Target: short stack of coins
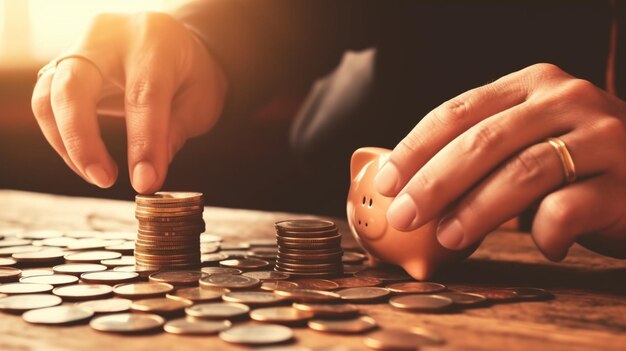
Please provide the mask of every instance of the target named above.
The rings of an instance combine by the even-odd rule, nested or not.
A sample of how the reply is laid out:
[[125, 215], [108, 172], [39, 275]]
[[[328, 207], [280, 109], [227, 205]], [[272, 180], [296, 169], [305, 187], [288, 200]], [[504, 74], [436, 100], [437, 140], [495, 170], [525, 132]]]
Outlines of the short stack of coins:
[[200, 267], [200, 235], [205, 229], [205, 224], [203, 220], [203, 194], [194, 192], [158, 192], [153, 195], [137, 195], [135, 216], [139, 222], [134, 254], [137, 267], [149, 270], [179, 270]]
[[288, 273], [293, 276], [312, 277], [333, 277], [343, 274], [341, 235], [338, 231], [335, 223], [325, 220], [309, 219], [280, 221], [275, 224], [278, 251], [275, 269], [277, 271]]

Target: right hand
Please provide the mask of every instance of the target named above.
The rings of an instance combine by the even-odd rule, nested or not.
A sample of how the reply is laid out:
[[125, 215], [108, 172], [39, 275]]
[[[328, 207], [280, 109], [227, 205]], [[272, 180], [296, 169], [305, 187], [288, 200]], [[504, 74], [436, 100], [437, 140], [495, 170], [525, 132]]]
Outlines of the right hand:
[[165, 178], [168, 166], [175, 154], [189, 138], [205, 133], [215, 124], [222, 110], [227, 89], [225, 74], [200, 40], [180, 23], [168, 15], [160, 13], [142, 13], [130, 15], [107, 14], [96, 17], [83, 37], [66, 53], [87, 56], [91, 61], [74, 57], [62, 59], [54, 70], [46, 71], [38, 80], [32, 96], [32, 109], [44, 136], [71, 169], [88, 182], [103, 188], [112, 187], [117, 177], [117, 167], [100, 136], [97, 113], [126, 118], [129, 172], [133, 188], [140, 193], [152, 193], [160, 188]]

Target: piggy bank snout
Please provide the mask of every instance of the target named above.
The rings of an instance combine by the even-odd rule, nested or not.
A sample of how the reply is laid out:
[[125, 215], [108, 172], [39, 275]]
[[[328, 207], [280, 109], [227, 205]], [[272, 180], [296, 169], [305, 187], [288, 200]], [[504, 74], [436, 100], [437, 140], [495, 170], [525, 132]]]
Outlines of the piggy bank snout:
[[370, 240], [375, 240], [381, 238], [385, 233], [387, 229], [386, 212], [386, 206], [381, 206], [382, 204], [380, 200], [364, 194], [361, 197], [359, 202], [354, 204], [354, 213], [353, 224], [359, 235]]

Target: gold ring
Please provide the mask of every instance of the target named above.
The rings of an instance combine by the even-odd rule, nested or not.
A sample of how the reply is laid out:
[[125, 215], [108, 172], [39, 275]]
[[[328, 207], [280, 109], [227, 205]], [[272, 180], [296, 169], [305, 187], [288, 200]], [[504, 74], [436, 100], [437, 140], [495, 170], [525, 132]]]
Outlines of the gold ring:
[[559, 158], [562, 164], [564, 171], [565, 181], [567, 184], [572, 183], [576, 180], [577, 176], [574, 162], [572, 157], [565, 143], [561, 139], [553, 137], [546, 139], [546, 140], [557, 152]]
[[66, 54], [68, 55], [63, 55], [54, 59], [42, 67], [38, 72], [37, 77], [38, 81], [42, 76], [48, 72], [52, 71], [52, 74], [58, 65], [60, 63], [64, 60], [72, 58], [81, 59], [86, 61], [93, 65], [102, 77], [102, 72], [98, 66], [93, 60], [88, 57], [84, 55], [78, 54]]

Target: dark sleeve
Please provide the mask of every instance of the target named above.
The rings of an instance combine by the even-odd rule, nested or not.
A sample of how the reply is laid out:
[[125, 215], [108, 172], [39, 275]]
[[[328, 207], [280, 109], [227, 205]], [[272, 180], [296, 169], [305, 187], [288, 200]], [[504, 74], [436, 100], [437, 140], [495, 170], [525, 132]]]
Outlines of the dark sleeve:
[[199, 36], [223, 68], [229, 80], [229, 91], [225, 113], [246, 114], [279, 91], [306, 84], [327, 73], [338, 64], [343, 52], [350, 49], [357, 50], [374, 45], [377, 30], [373, 18], [375, 1], [351, 0], [199, 0], [189, 2], [171, 11], [173, 15]]

